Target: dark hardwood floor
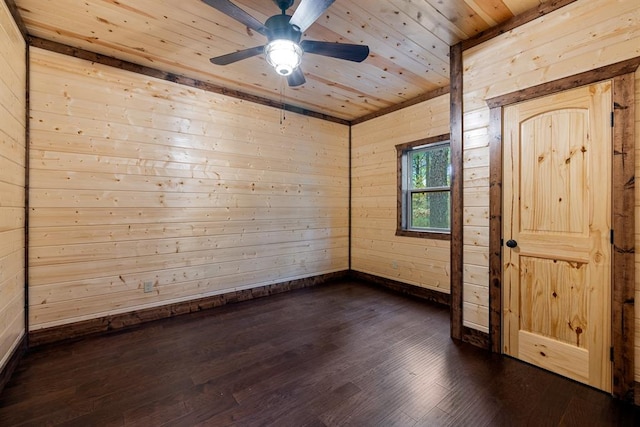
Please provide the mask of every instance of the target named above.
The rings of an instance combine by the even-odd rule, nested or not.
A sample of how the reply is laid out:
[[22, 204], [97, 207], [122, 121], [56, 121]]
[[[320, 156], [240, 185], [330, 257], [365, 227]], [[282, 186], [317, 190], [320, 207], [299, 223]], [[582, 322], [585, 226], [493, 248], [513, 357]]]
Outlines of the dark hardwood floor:
[[0, 425], [136, 426], [162, 426], [225, 425], [326, 426], [350, 425], [363, 426], [640, 426], [639, 410], [598, 391], [509, 358], [496, 355], [449, 339], [449, 310], [357, 282], [345, 282], [310, 288], [151, 323], [130, 330], [37, 349], [27, 354], [0, 396]]

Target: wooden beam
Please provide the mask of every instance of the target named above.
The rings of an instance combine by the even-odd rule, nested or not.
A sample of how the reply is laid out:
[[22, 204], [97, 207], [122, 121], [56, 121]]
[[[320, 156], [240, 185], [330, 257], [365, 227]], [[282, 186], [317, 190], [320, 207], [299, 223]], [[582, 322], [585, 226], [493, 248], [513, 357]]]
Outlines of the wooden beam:
[[[501, 242], [502, 236], [502, 161], [502, 107], [495, 107], [490, 109], [489, 139], [490, 147], [490, 165], [489, 188], [490, 195], [489, 218], [489, 301], [502, 302], [502, 246]], [[489, 336], [491, 352], [501, 353], [501, 325], [502, 317], [501, 304], [489, 304]]]
[[463, 244], [463, 211], [464, 207], [463, 192], [463, 81], [462, 44], [459, 43], [451, 47], [450, 54], [451, 65], [450, 92], [450, 139], [452, 174], [451, 193], [451, 243], [450, 248], [451, 334], [452, 338], [457, 339], [463, 338]]
[[30, 263], [27, 261], [30, 259], [29, 248], [29, 235], [30, 215], [31, 211], [30, 206], [30, 176], [31, 172], [30, 163], [30, 154], [29, 149], [31, 137], [30, 117], [31, 111], [30, 97], [31, 77], [31, 68], [30, 51], [28, 47], [25, 50], [25, 67], [26, 71], [25, 80], [25, 151], [25, 191], [24, 236], [25, 240], [24, 255], [25, 262], [24, 267], [25, 280], [24, 287], [24, 312], [25, 340], [27, 349], [29, 345], [29, 338], [28, 333], [30, 321], [29, 300], [29, 279]]
[[613, 130], [612, 189], [612, 227], [614, 232], [612, 265], [613, 269], [613, 279], [612, 342], [614, 350], [613, 362], [613, 395], [633, 403], [634, 375], [634, 336], [635, 246], [635, 137], [634, 133], [635, 123], [635, 73], [630, 73], [613, 78], [614, 126]]

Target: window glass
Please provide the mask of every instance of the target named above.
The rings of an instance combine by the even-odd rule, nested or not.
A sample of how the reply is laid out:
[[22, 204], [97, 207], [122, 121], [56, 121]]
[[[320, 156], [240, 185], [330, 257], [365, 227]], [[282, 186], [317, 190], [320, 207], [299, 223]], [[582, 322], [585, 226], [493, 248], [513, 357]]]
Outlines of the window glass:
[[426, 228], [448, 230], [450, 229], [450, 191], [444, 192], [422, 193], [412, 193], [411, 212], [411, 228]]
[[450, 187], [450, 148], [448, 144], [432, 148], [424, 148], [410, 152], [411, 174], [411, 185], [412, 189], [418, 189], [432, 187]]
[[436, 137], [434, 142], [423, 140], [397, 146], [399, 163], [398, 178], [399, 183], [398, 224], [397, 234], [408, 236], [417, 235], [424, 237], [446, 234], [450, 234], [451, 220], [450, 210], [451, 204], [450, 190], [451, 184], [451, 150], [447, 135], [443, 137]]

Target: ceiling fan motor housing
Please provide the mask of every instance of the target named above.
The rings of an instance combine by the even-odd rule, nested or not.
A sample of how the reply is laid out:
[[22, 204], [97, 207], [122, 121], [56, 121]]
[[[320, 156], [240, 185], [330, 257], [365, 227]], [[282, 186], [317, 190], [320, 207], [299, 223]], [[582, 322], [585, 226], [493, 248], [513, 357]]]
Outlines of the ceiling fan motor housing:
[[289, 24], [291, 16], [284, 14], [279, 15], [275, 15], [271, 17], [265, 22], [265, 26], [268, 30], [267, 36], [269, 41], [281, 39], [289, 40], [297, 44], [298, 44], [301, 38], [302, 34], [297, 27]]
[[298, 27], [289, 23], [291, 16], [287, 15], [283, 14], [270, 17], [265, 23], [267, 30], [267, 35], [269, 42], [265, 47], [265, 53], [267, 60], [275, 69], [277, 73], [283, 76], [289, 76], [299, 66], [303, 51], [299, 43], [302, 34]]

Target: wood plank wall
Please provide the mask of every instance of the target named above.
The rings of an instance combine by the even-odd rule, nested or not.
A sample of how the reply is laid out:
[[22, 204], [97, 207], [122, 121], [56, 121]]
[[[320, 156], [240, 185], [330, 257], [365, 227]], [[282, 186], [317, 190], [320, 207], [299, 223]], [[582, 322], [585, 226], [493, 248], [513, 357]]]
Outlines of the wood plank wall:
[[353, 270], [449, 294], [450, 287], [449, 262], [450, 254], [450, 241], [396, 236], [397, 182], [397, 155], [395, 145], [449, 133], [449, 95], [445, 94], [416, 105], [352, 126], [352, 235], [351, 266]]
[[[463, 52], [464, 86], [465, 214], [464, 241], [464, 325], [486, 332], [488, 327], [488, 247], [489, 223], [487, 215], [489, 196], [488, 174], [489, 168], [489, 137], [487, 133], [490, 116], [485, 100], [631, 58], [640, 56], [640, 3], [636, 0], [579, 0], [552, 13]], [[636, 380], [640, 380], [640, 328], [636, 327]], [[640, 311], [636, 303], [636, 316], [640, 327]], [[640, 132], [636, 132], [637, 147], [640, 148]], [[640, 281], [636, 299], [640, 300]], [[640, 194], [637, 202], [640, 209]], [[640, 234], [636, 241], [640, 244]]]
[[25, 175], [26, 153], [25, 135], [26, 109], [26, 44], [4, 1], [0, 1], [0, 371], [4, 367], [25, 333], [25, 264], [24, 259], [25, 237]]
[[[32, 47], [31, 51], [30, 212], [29, 243], [30, 331], [242, 289], [348, 269], [348, 126], [290, 113], [282, 121], [278, 110]], [[144, 293], [144, 282], [152, 282], [152, 292]]]

